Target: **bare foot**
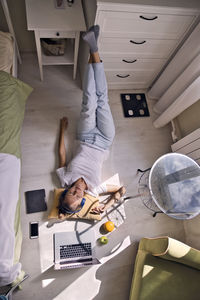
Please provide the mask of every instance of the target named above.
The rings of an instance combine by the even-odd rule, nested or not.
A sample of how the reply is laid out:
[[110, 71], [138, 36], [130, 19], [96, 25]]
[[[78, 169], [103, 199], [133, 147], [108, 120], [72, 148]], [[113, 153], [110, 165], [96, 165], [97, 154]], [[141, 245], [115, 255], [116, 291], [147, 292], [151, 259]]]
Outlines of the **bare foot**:
[[116, 193], [115, 192], [113, 196], [115, 200], [115, 202], [118, 202], [122, 196], [126, 193], [126, 190], [124, 186], [122, 186]]
[[62, 130], [63, 130], [67, 129], [68, 125], [68, 118], [67, 117], [63, 117], [60, 121], [60, 125]]

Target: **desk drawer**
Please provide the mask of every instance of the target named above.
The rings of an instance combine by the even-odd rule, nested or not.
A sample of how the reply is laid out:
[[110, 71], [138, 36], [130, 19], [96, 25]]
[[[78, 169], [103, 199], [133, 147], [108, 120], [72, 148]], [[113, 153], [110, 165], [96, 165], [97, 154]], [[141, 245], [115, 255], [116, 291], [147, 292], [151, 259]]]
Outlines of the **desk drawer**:
[[113, 57], [130, 54], [138, 58], [156, 58], [163, 59], [168, 58], [171, 53], [177, 44], [177, 40], [165, 40], [141, 39], [137, 39], [133, 37], [131, 39], [123, 38], [110, 38], [100, 37], [99, 51], [103, 57], [104, 55]]
[[75, 38], [75, 32], [67, 31], [51, 30], [39, 30], [39, 34], [40, 38]]
[[159, 13], [133, 12], [106, 11], [100, 11], [98, 18], [98, 24], [101, 24], [101, 35], [108, 37], [130, 37], [134, 34], [135, 37], [140, 38], [142, 37], [147, 38], [154, 38], [177, 39], [181, 38], [188, 28], [193, 22], [196, 16], [177, 15], [163, 14]]

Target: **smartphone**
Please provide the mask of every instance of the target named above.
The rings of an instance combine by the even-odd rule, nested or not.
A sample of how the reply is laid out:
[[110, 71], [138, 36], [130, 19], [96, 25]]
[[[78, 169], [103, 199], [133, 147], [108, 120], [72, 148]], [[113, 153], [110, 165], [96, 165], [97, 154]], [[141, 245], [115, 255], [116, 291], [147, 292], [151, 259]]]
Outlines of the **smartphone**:
[[39, 237], [39, 222], [30, 222], [30, 239], [34, 239]]

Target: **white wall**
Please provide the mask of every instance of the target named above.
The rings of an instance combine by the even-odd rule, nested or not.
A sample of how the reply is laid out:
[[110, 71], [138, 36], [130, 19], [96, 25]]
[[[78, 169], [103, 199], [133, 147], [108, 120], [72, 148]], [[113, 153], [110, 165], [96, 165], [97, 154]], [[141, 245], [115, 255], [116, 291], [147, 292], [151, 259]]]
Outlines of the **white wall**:
[[[148, 93], [149, 97], [159, 99], [158, 103], [156, 105], [157, 108], [155, 109], [162, 113], [174, 100], [167, 96], [167, 98], [163, 98], [164, 94], [168, 92], [168, 88], [169, 90], [174, 83], [175, 86], [177, 78], [185, 71], [185, 69], [189, 66], [192, 61], [200, 52], [200, 42], [199, 38], [200, 32], [200, 22], [189, 36], [170, 62], [151, 88]], [[177, 83], [177, 87], [179, 87], [178, 85]]]
[[[35, 45], [34, 36], [33, 32], [27, 31], [26, 19], [25, 0], [7, 0], [8, 5], [13, 23], [18, 41], [19, 47], [21, 51], [35, 51]], [[155, 5], [159, 5], [178, 6], [184, 6], [190, 8], [200, 8], [200, 1], [198, 0], [141, 0], [103, 0], [107, 2], [128, 3], [147, 4]], [[86, 17], [90, 20], [88, 25], [90, 26], [94, 22], [93, 17], [95, 15], [96, 7], [96, 0], [82, 0], [83, 4], [86, 9]], [[7, 30], [7, 28], [4, 17], [2, 9], [0, 4], [0, 30]], [[48, 1], [54, 1], [50, 0]]]
[[[157, 98], [159, 99], [154, 108], [155, 111], [160, 114], [164, 113], [173, 107], [173, 111], [168, 117], [173, 117], [177, 116], [177, 114], [173, 116], [174, 110], [174, 105], [184, 92], [200, 75], [200, 38], [199, 40], [200, 32], [200, 22], [173, 58], [164, 71], [152, 87], [148, 94], [150, 98]], [[193, 131], [200, 127], [200, 105], [198, 104], [194, 104], [188, 108], [177, 117], [176, 120], [179, 125], [182, 138], [183, 137]], [[182, 107], [187, 107], [191, 99], [189, 96], [182, 100], [184, 100], [180, 106], [177, 106], [177, 110], [181, 111]], [[196, 96], [195, 102], [199, 103], [199, 92]]]
[[200, 128], [200, 100], [198, 100], [198, 101], [187, 109], [177, 117], [178, 125], [180, 129], [181, 133], [181, 136], [184, 137], [192, 132], [198, 128]]
[[[27, 28], [26, 19], [25, 0], [7, 0], [7, 2], [9, 9], [12, 21], [16, 36], [19, 48], [22, 51], [36, 51], [35, 48], [35, 44], [33, 32], [28, 31]], [[1, 5], [0, 6], [0, 30], [4, 31], [8, 30], [5, 19], [3, 11]]]

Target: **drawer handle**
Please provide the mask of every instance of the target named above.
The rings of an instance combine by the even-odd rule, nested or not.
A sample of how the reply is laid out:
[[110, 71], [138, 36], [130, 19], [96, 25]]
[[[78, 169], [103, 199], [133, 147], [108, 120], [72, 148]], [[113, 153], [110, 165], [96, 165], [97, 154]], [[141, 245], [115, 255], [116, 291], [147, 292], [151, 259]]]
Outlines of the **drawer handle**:
[[121, 75], [117, 74], [116, 76], [120, 78], [126, 78], [130, 76], [129, 74], [122, 76], [124, 75]]
[[137, 59], [130, 61], [123, 59], [122, 61], [126, 63], [133, 63], [137, 61]]
[[141, 42], [136, 42], [132, 40], [130, 40], [131, 43], [139, 45], [146, 43], [146, 41], [145, 40]]
[[152, 18], [148, 18], [141, 15], [140, 18], [144, 20], [151, 21], [152, 21], [158, 18], [158, 16], [156, 16]]
[[57, 31], [56, 36], [60, 36], [60, 33], [58, 32]]

